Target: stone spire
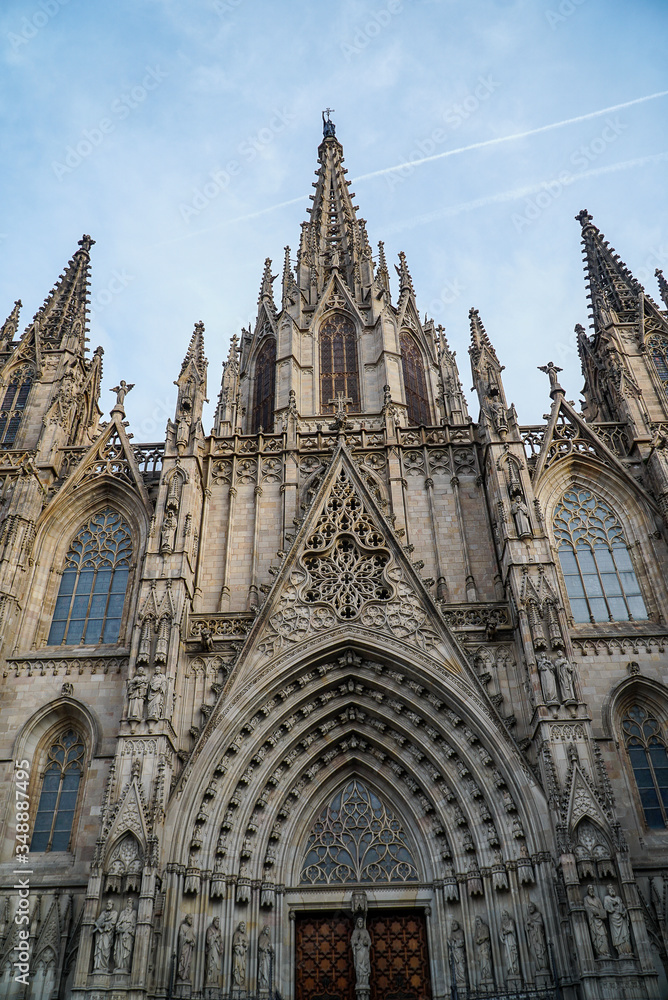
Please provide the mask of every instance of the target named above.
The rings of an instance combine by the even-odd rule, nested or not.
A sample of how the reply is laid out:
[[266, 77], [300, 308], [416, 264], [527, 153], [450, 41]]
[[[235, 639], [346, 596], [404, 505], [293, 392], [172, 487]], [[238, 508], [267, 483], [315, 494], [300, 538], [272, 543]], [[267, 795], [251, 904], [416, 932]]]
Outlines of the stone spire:
[[319, 293], [332, 271], [337, 270], [353, 292], [359, 292], [361, 284], [361, 264], [367, 240], [356, 214], [358, 207], [353, 204], [354, 193], [349, 190], [350, 185], [345, 176], [347, 172], [343, 165], [343, 149], [336, 137], [334, 123], [323, 115], [323, 140], [318, 149], [319, 167], [316, 173], [315, 194], [311, 196], [313, 204], [309, 211], [310, 217], [302, 242], [302, 247], [309, 247], [310, 279], [315, 279], [315, 284]]
[[378, 264], [377, 279], [381, 286], [388, 292], [390, 291], [390, 284], [389, 273], [384, 248], [384, 242], [379, 240], [378, 247]]
[[272, 261], [269, 257], [265, 259], [260, 291], [258, 298], [258, 308], [264, 304], [269, 314], [274, 317], [276, 316], [276, 309], [273, 292], [273, 283], [276, 278], [271, 272]]
[[180, 377], [183, 376], [187, 368], [192, 364], [201, 378], [205, 378], [208, 364], [208, 362], [204, 354], [204, 326], [201, 321], [195, 324], [193, 333], [190, 340], [189, 346], [181, 366]]
[[664, 276], [662, 269], [655, 269], [655, 276], [657, 277], [661, 299], [668, 310], [668, 282]]
[[616, 321], [623, 322], [632, 322], [637, 313], [639, 298], [643, 291], [642, 287], [597, 227], [593, 224], [592, 217], [585, 209], [576, 216], [582, 227], [582, 250], [594, 329], [598, 333]]
[[201, 421], [203, 405], [206, 400], [208, 362], [204, 354], [204, 324], [198, 321], [195, 325], [179, 376], [175, 383], [178, 388], [175, 422], [173, 426], [175, 433], [175, 443], [178, 454], [182, 455], [191, 449], [194, 440], [203, 436]]
[[22, 304], [20, 299], [14, 303], [14, 307], [3, 325], [0, 329], [0, 352], [9, 349], [18, 328], [19, 315]]
[[400, 295], [405, 292], [409, 292], [414, 294], [414, 288], [411, 276], [408, 267], [405, 254], [402, 250], [398, 255], [400, 263], [399, 267], [395, 266], [399, 279]]
[[221, 386], [216, 413], [214, 430], [217, 436], [226, 436], [232, 434], [236, 426], [236, 414], [238, 403], [239, 381], [239, 349], [238, 338], [235, 333], [231, 339], [227, 360], [223, 364], [223, 370], [221, 382]]
[[478, 310], [473, 307], [469, 313], [471, 336], [471, 345], [469, 349], [474, 385], [478, 395], [481, 407], [481, 423], [485, 424], [504, 440], [508, 430], [508, 419], [507, 404], [501, 374], [504, 368], [500, 363], [482, 322]]
[[87, 315], [89, 304], [90, 264], [90, 250], [95, 242], [90, 236], [84, 235], [78, 244], [80, 249], [75, 252], [57, 283], [34, 318], [31, 325], [38, 324], [40, 331], [41, 347], [56, 347], [67, 346], [83, 357], [86, 350]]

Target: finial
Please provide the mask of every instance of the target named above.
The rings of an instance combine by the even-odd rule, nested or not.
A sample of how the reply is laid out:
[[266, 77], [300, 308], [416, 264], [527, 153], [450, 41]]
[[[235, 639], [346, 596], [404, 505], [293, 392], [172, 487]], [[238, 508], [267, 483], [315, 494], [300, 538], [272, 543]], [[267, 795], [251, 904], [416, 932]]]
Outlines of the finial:
[[121, 380], [118, 386], [114, 387], [109, 390], [116, 393], [116, 402], [111, 411], [111, 415], [117, 411], [120, 415], [125, 416], [124, 401], [127, 394], [133, 389], [135, 384], [128, 384], [125, 380]]
[[539, 370], [547, 374], [550, 381], [550, 394], [551, 398], [555, 398], [555, 396], [560, 394], [564, 395], [565, 391], [558, 382], [558, 373], [562, 371], [562, 369], [558, 367], [551, 361], [545, 366], [537, 366]]
[[581, 226], [584, 227], [589, 224], [593, 221], [593, 216], [585, 209], [583, 209], [575, 216], [576, 220], [580, 222]]
[[664, 276], [663, 271], [657, 268], [655, 271], [655, 275], [657, 278], [659, 287], [660, 295], [667, 309], [668, 307], [668, 282]]
[[84, 234], [82, 238], [78, 243], [84, 252], [89, 252], [91, 248], [95, 243], [96, 241], [92, 239], [90, 235]]
[[335, 125], [331, 120], [330, 114], [334, 112], [334, 109], [327, 108], [322, 112], [323, 130], [323, 138], [335, 137]]

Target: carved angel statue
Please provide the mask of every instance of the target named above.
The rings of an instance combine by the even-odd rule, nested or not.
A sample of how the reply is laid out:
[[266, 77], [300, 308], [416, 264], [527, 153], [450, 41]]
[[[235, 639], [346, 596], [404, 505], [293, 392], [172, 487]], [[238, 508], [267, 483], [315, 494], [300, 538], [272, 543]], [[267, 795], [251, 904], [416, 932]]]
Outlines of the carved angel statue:
[[116, 406], [123, 408], [126, 395], [134, 388], [135, 384], [128, 384], [125, 380], [121, 380], [118, 386], [114, 387], [109, 390], [116, 393]]

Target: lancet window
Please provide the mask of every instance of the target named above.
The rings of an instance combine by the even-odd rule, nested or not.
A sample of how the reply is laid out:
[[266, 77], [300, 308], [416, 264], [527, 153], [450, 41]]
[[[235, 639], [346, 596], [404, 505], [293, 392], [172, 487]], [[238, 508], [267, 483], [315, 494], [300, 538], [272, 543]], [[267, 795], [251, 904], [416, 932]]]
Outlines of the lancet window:
[[648, 345], [655, 369], [666, 391], [668, 391], [668, 338], [658, 334], [649, 338]]
[[268, 336], [258, 354], [255, 367], [255, 390], [254, 403], [252, 412], [251, 433], [257, 433], [261, 430], [268, 432], [273, 432], [276, 358], [276, 339], [272, 336]]
[[418, 872], [401, 823], [377, 796], [358, 778], [352, 780], [334, 796], [328, 806], [318, 816], [308, 840], [301, 876], [302, 884], [327, 885], [339, 885], [343, 883], [381, 883], [418, 881]]
[[113, 643], [118, 641], [132, 555], [132, 542], [129, 527], [119, 513], [108, 507], [93, 515], [73, 540], [68, 551], [48, 640], [49, 645], [63, 644], [67, 645]]
[[65, 851], [69, 848], [77, 802], [83, 772], [85, 756], [85, 744], [80, 734], [75, 729], [66, 729], [48, 748], [45, 766], [42, 775], [39, 802], [33, 828], [30, 850], [34, 852], [49, 851]]
[[574, 487], [566, 491], [556, 508], [553, 525], [558, 552], [574, 622], [622, 621], [647, 619], [647, 612], [620, 521], [609, 505], [586, 487]]
[[320, 329], [320, 387], [321, 413], [333, 413], [333, 401], [340, 397], [347, 401], [345, 405], [348, 412], [360, 412], [360, 399], [356, 335], [354, 323], [349, 317], [341, 313], [332, 313], [326, 317]]
[[7, 448], [13, 448], [34, 378], [34, 369], [29, 365], [24, 365], [17, 368], [11, 373], [9, 383], [5, 389], [0, 408], [0, 446]]
[[642, 707], [636, 704], [627, 713], [622, 721], [625, 744], [631, 763], [646, 821], [650, 828], [663, 828], [668, 826], [668, 746], [662, 733], [659, 722]]
[[424, 365], [421, 353], [415, 339], [408, 332], [401, 332], [400, 337], [400, 344], [407, 409], [408, 424], [425, 425], [430, 423], [430, 413]]

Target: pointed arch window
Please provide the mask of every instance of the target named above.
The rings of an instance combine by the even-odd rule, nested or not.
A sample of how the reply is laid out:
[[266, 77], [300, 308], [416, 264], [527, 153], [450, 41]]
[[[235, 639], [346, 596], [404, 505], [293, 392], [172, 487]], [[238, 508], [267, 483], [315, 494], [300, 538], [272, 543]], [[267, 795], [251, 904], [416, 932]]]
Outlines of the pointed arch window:
[[0, 406], [0, 446], [6, 448], [12, 448], [16, 439], [20, 424], [34, 379], [34, 369], [29, 365], [22, 365], [11, 373], [9, 382], [5, 389]]
[[360, 779], [353, 779], [335, 795], [329, 804], [320, 814], [309, 837], [301, 874], [301, 884], [336, 885], [344, 883], [381, 883], [418, 881], [418, 872], [401, 823], [377, 796]]
[[658, 721], [642, 707], [636, 704], [627, 713], [622, 721], [625, 745], [629, 756], [647, 824], [651, 828], [665, 828], [668, 824], [668, 747]]
[[620, 522], [611, 507], [586, 487], [573, 487], [566, 492], [557, 506], [553, 523], [556, 544], [572, 612], [575, 622], [623, 621], [647, 619], [648, 615]]
[[668, 392], [668, 338], [659, 334], [654, 334], [648, 341], [649, 350], [654, 364], [655, 369], [666, 391]]
[[426, 425], [430, 423], [430, 412], [424, 364], [420, 350], [413, 336], [403, 331], [400, 335], [400, 344], [407, 409], [408, 424], [417, 425]]
[[276, 339], [272, 336], [268, 336], [258, 354], [255, 367], [255, 390], [254, 403], [252, 412], [251, 433], [257, 433], [261, 430], [268, 432], [273, 432], [274, 412], [276, 353]]
[[82, 736], [73, 728], [64, 731], [48, 748], [45, 768], [42, 775], [39, 802], [37, 809], [30, 848], [30, 852], [53, 851], [65, 851], [69, 849], [75, 813], [83, 772], [85, 757], [85, 746]]
[[337, 399], [339, 392], [343, 393], [343, 399], [350, 400], [346, 405], [348, 412], [360, 412], [360, 399], [356, 334], [355, 326], [351, 318], [341, 313], [332, 313], [326, 317], [320, 328], [320, 391], [321, 413], [333, 413], [331, 401]]
[[118, 641], [132, 555], [132, 542], [129, 527], [119, 513], [108, 507], [93, 515], [73, 540], [68, 551], [48, 640], [49, 645], [63, 644], [67, 645], [113, 643]]

